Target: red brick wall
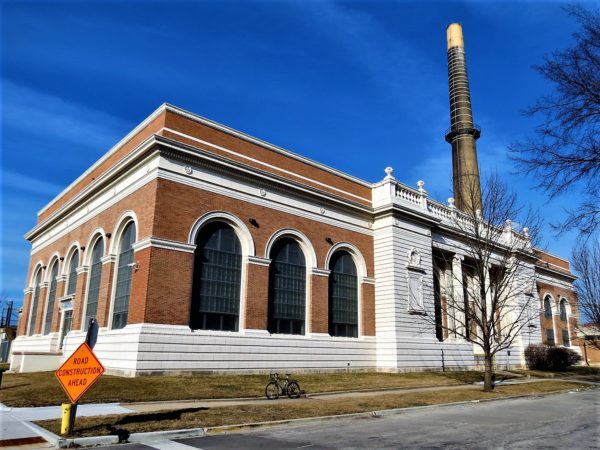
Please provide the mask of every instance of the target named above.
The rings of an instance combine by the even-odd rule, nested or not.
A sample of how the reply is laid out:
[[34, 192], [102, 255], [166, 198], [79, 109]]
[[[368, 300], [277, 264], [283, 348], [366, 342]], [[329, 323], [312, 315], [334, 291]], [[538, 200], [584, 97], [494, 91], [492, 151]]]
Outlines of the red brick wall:
[[311, 300], [310, 311], [311, 311], [310, 324], [310, 331], [313, 333], [329, 333], [328, 302], [328, 277], [313, 275], [311, 279], [311, 283], [312, 291], [310, 296]]
[[[373, 244], [370, 236], [268, 208], [221, 196], [163, 179], [158, 179], [148, 184], [50, 245], [34, 254], [32, 260], [46, 263], [56, 251], [63, 257], [75, 240], [86, 247], [93, 231], [98, 227], [113, 233], [123, 212], [132, 209], [138, 217], [138, 242], [150, 236], [187, 243], [189, 233], [196, 220], [208, 212], [222, 210], [231, 213], [247, 224], [253, 238], [257, 256], [263, 257], [268, 240], [277, 231], [284, 228], [295, 229], [306, 235], [315, 250], [318, 267], [323, 268], [327, 254], [331, 247], [325, 238], [330, 238], [335, 242], [348, 242], [356, 246], [365, 258], [368, 276], [373, 276]], [[188, 325], [193, 267], [193, 253], [149, 247], [134, 253], [139, 269], [133, 273], [128, 323], [160, 323]], [[246, 328], [267, 329], [268, 267], [249, 264], [246, 269]], [[306, 318], [313, 332], [328, 333], [328, 277], [311, 276], [311, 317]], [[114, 263], [103, 265], [98, 311], [98, 319], [101, 326], [110, 324], [109, 310], [114, 280]], [[365, 283], [362, 288], [364, 335], [374, 335], [374, 287]], [[81, 328], [88, 274], [79, 274], [75, 297], [73, 329]], [[250, 217], [255, 218], [260, 226], [255, 227], [247, 222]], [[87, 261], [87, 247], [80, 255], [80, 261]], [[119, 236], [112, 236], [107, 242], [107, 252], [111, 242]], [[58, 298], [64, 295], [64, 282], [61, 291], [56, 293]]]
[[247, 271], [246, 312], [245, 327], [249, 329], [267, 330], [268, 304], [268, 285], [269, 267], [255, 264], [247, 264]]
[[[268, 241], [273, 234], [282, 228], [290, 228], [301, 232], [309, 239], [316, 253], [318, 267], [323, 268], [327, 254], [331, 246], [326, 240], [327, 236], [335, 242], [349, 242], [356, 246], [366, 259], [368, 277], [373, 275], [373, 248], [372, 237], [283, 212], [218, 195], [166, 180], [159, 180], [154, 230], [156, 237], [183, 242], [187, 241], [189, 233], [197, 219], [209, 212], [218, 211], [226, 211], [236, 216], [246, 224], [252, 235], [256, 251], [256, 256], [269, 258], [264, 253]], [[256, 329], [267, 329], [268, 269], [251, 264], [248, 267], [247, 286], [246, 327]], [[328, 333], [328, 277], [313, 276], [311, 282], [312, 314], [310, 318], [312, 332]], [[363, 288], [363, 310], [364, 334], [374, 335], [374, 287], [366, 284]], [[158, 272], [151, 277], [151, 283], [165, 283], [166, 274]], [[190, 294], [180, 291], [181, 296], [173, 301], [189, 304]], [[247, 221], [253, 217], [258, 223], [258, 227], [253, 226]], [[156, 300], [149, 299], [148, 308], [153, 308], [151, 303]], [[171, 320], [164, 323], [175, 323]]]
[[[97, 228], [101, 228], [107, 233], [114, 233], [122, 214], [128, 210], [135, 212], [138, 220], [138, 227], [137, 231], [138, 241], [150, 237], [153, 233], [152, 229], [154, 222], [154, 206], [157, 183], [156, 179], [143, 186], [135, 192], [118, 202], [112, 207], [100, 213], [51, 244], [33, 254], [31, 258], [27, 279], [30, 280], [36, 264], [40, 259], [45, 266], [56, 252], [65, 258], [74, 241], [79, 242], [80, 246], [87, 246], [92, 233]], [[112, 292], [112, 278], [114, 274], [114, 264], [108, 264], [112, 269], [103, 266], [98, 314], [99, 324], [107, 324], [109, 304], [108, 300]], [[79, 274], [74, 298], [73, 323], [73, 331], [81, 327], [82, 302], [85, 298], [84, 294], [87, 287], [87, 277], [84, 282]], [[87, 252], [93, 249], [87, 248], [79, 253], [79, 261], [80, 267], [87, 259]], [[118, 239], [117, 235], [110, 238], [105, 237], [106, 250], [105, 257], [109, 250], [113, 239]], [[57, 299], [64, 295], [65, 284], [61, 283], [60, 290], [57, 290]], [[65, 270], [69, 269], [65, 264]]]
[[[552, 329], [552, 323], [554, 323], [555, 336], [555, 345], [564, 345], [562, 334], [562, 330], [569, 330], [567, 322], [560, 319], [560, 299], [565, 298], [569, 303], [571, 314], [569, 317], [570, 323], [570, 334], [571, 346], [576, 336], [575, 329], [578, 318], [578, 312], [577, 297], [573, 291], [542, 282], [538, 282], [538, 291], [540, 296], [542, 308], [540, 321], [542, 330], [542, 339], [543, 343], [547, 343], [546, 329]], [[546, 318], [544, 312], [544, 299], [548, 293], [552, 296], [553, 319]]]
[[[145, 317], [138, 319], [147, 323], [167, 323], [181, 325], [189, 325], [189, 318], [193, 265], [193, 254], [185, 252], [156, 248], [148, 249], [136, 253], [136, 258], [140, 263], [140, 271], [133, 275], [135, 279], [144, 279], [147, 283], [144, 290], [139, 282], [136, 289], [132, 288], [130, 307], [130, 312], [135, 309], [134, 305], [145, 303]], [[145, 269], [148, 275], [143, 276]], [[138, 253], [143, 253], [138, 259]], [[130, 319], [129, 323], [134, 323]]]
[[363, 322], [363, 329], [362, 333], [366, 336], [375, 336], [375, 288], [374, 284], [364, 283], [362, 284]]

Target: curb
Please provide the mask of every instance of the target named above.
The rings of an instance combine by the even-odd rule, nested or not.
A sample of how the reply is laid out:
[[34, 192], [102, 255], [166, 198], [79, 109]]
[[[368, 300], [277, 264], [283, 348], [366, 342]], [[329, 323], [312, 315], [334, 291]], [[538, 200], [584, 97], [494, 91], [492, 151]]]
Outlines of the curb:
[[86, 447], [124, 443], [148, 443], [163, 440], [181, 439], [234, 432], [246, 429], [258, 429], [290, 424], [306, 424], [345, 419], [369, 417], [377, 418], [402, 414], [415, 411], [463, 405], [530, 398], [538, 398], [563, 393], [573, 393], [578, 392], [582, 389], [552, 391], [533, 395], [519, 395], [500, 398], [472, 400], [432, 405], [389, 409], [384, 410], [356, 413], [281, 420], [275, 421], [258, 422], [212, 427], [137, 433], [132, 433], [126, 441], [120, 442], [119, 436], [114, 435], [106, 436], [86, 437], [66, 439], [56, 435], [32, 423], [23, 422], [52, 444], [58, 448], [67, 448], [75, 446]]

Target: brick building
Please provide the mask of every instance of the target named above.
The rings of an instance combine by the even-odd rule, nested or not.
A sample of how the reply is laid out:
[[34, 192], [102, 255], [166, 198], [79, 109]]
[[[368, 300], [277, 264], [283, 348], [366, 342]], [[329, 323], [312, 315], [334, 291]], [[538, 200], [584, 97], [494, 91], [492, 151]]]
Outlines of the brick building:
[[[445, 139], [452, 145], [457, 206], [430, 200], [421, 181], [416, 189], [398, 182], [388, 166], [381, 182], [370, 183], [170, 105], [160, 107], [38, 213], [38, 223], [26, 236], [32, 247], [25, 297], [12, 356], [12, 371], [52, 370], [84, 340], [88, 320], [95, 317], [101, 329], [95, 351], [110, 373], [129, 376], [170, 371], [233, 371], [375, 369], [390, 371], [474, 367], [481, 362], [472, 342], [458, 337], [457, 329], [440, 310], [442, 301], [468, 302], [460, 283], [473, 284], [465, 243], [465, 231], [455, 225], [464, 219], [458, 209], [481, 207], [481, 199], [469, 203], [464, 192], [479, 184], [475, 143], [481, 132], [472, 121], [461, 27], [455, 24], [448, 28], [449, 71], [452, 126]], [[503, 365], [522, 365], [525, 345], [542, 341], [569, 346], [577, 312], [568, 261], [526, 248], [518, 276], [522, 294], [517, 301], [533, 303], [517, 335], [512, 347], [497, 355]], [[529, 239], [507, 224], [501, 239]]]
[[[433, 315], [433, 254], [441, 249], [461, 255], [460, 245], [449, 249], [452, 232], [447, 226], [454, 208], [429, 199], [422, 185], [415, 190], [396, 181], [390, 168], [381, 183], [368, 183], [172, 106], [164, 104], [38, 213], [38, 225], [27, 234], [33, 248], [18, 336], [13, 345], [12, 370], [25, 371], [55, 368], [84, 338], [87, 318], [96, 317], [101, 328], [96, 351], [110, 373], [129, 375], [167, 371], [256, 371], [282, 368], [310, 370], [375, 368], [391, 370], [441, 368], [443, 348], [446, 367], [471, 367], [476, 364], [472, 343], [453, 339], [438, 340], [435, 328], [422, 320], [415, 308]], [[566, 345], [576, 319], [568, 262], [539, 251], [534, 266], [542, 313], [539, 323], [529, 328], [510, 358], [510, 364], [521, 365], [523, 345], [553, 338], [556, 345]], [[410, 305], [409, 290], [413, 278], [422, 292], [416, 304]]]

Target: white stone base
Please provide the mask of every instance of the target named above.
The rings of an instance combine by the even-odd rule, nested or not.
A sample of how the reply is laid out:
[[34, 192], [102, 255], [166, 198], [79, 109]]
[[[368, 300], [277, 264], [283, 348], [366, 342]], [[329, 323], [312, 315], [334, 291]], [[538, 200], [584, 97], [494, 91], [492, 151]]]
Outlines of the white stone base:
[[[94, 352], [105, 367], [107, 375], [134, 376], [155, 374], [200, 373], [220, 373], [224, 372], [247, 373], [267, 373], [271, 371], [300, 371], [376, 370], [375, 349], [375, 337], [348, 338], [332, 337], [326, 334], [300, 335], [278, 335], [259, 330], [246, 330], [239, 332], [224, 332], [199, 330], [191, 331], [189, 327], [157, 324], [135, 324], [119, 330], [100, 329]], [[85, 332], [70, 332], [64, 343], [65, 356], [70, 354], [85, 340]]]

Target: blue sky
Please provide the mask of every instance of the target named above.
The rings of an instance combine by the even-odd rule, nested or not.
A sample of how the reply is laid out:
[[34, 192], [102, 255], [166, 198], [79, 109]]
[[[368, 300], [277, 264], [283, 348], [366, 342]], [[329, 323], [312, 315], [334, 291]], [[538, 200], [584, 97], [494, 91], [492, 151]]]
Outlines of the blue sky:
[[[263, 139], [366, 180], [379, 182], [386, 166], [393, 166], [397, 178], [410, 186], [423, 179], [431, 196], [444, 202], [451, 194], [451, 149], [442, 136], [449, 125], [445, 30], [449, 22], [463, 23], [475, 121], [483, 128], [478, 150], [482, 171], [498, 170], [525, 203], [538, 204], [549, 221], [559, 221], [577, 197], [577, 190], [549, 203], [543, 193], [533, 190], [534, 180], [510, 173], [515, 169], [506, 157], [506, 145], [531, 133], [537, 121], [522, 116], [519, 112], [550, 88], [531, 68], [548, 53], [569, 46], [577, 24], [563, 13], [560, 2], [357, 2], [297, 1], [153, 2], [5, 1], [1, 3], [1, 200], [0, 293], [21, 303], [31, 246], [22, 236], [34, 226], [37, 212], [131, 129], [165, 101]], [[556, 237], [547, 232], [547, 250], [568, 257], [575, 242], [574, 233]]]

